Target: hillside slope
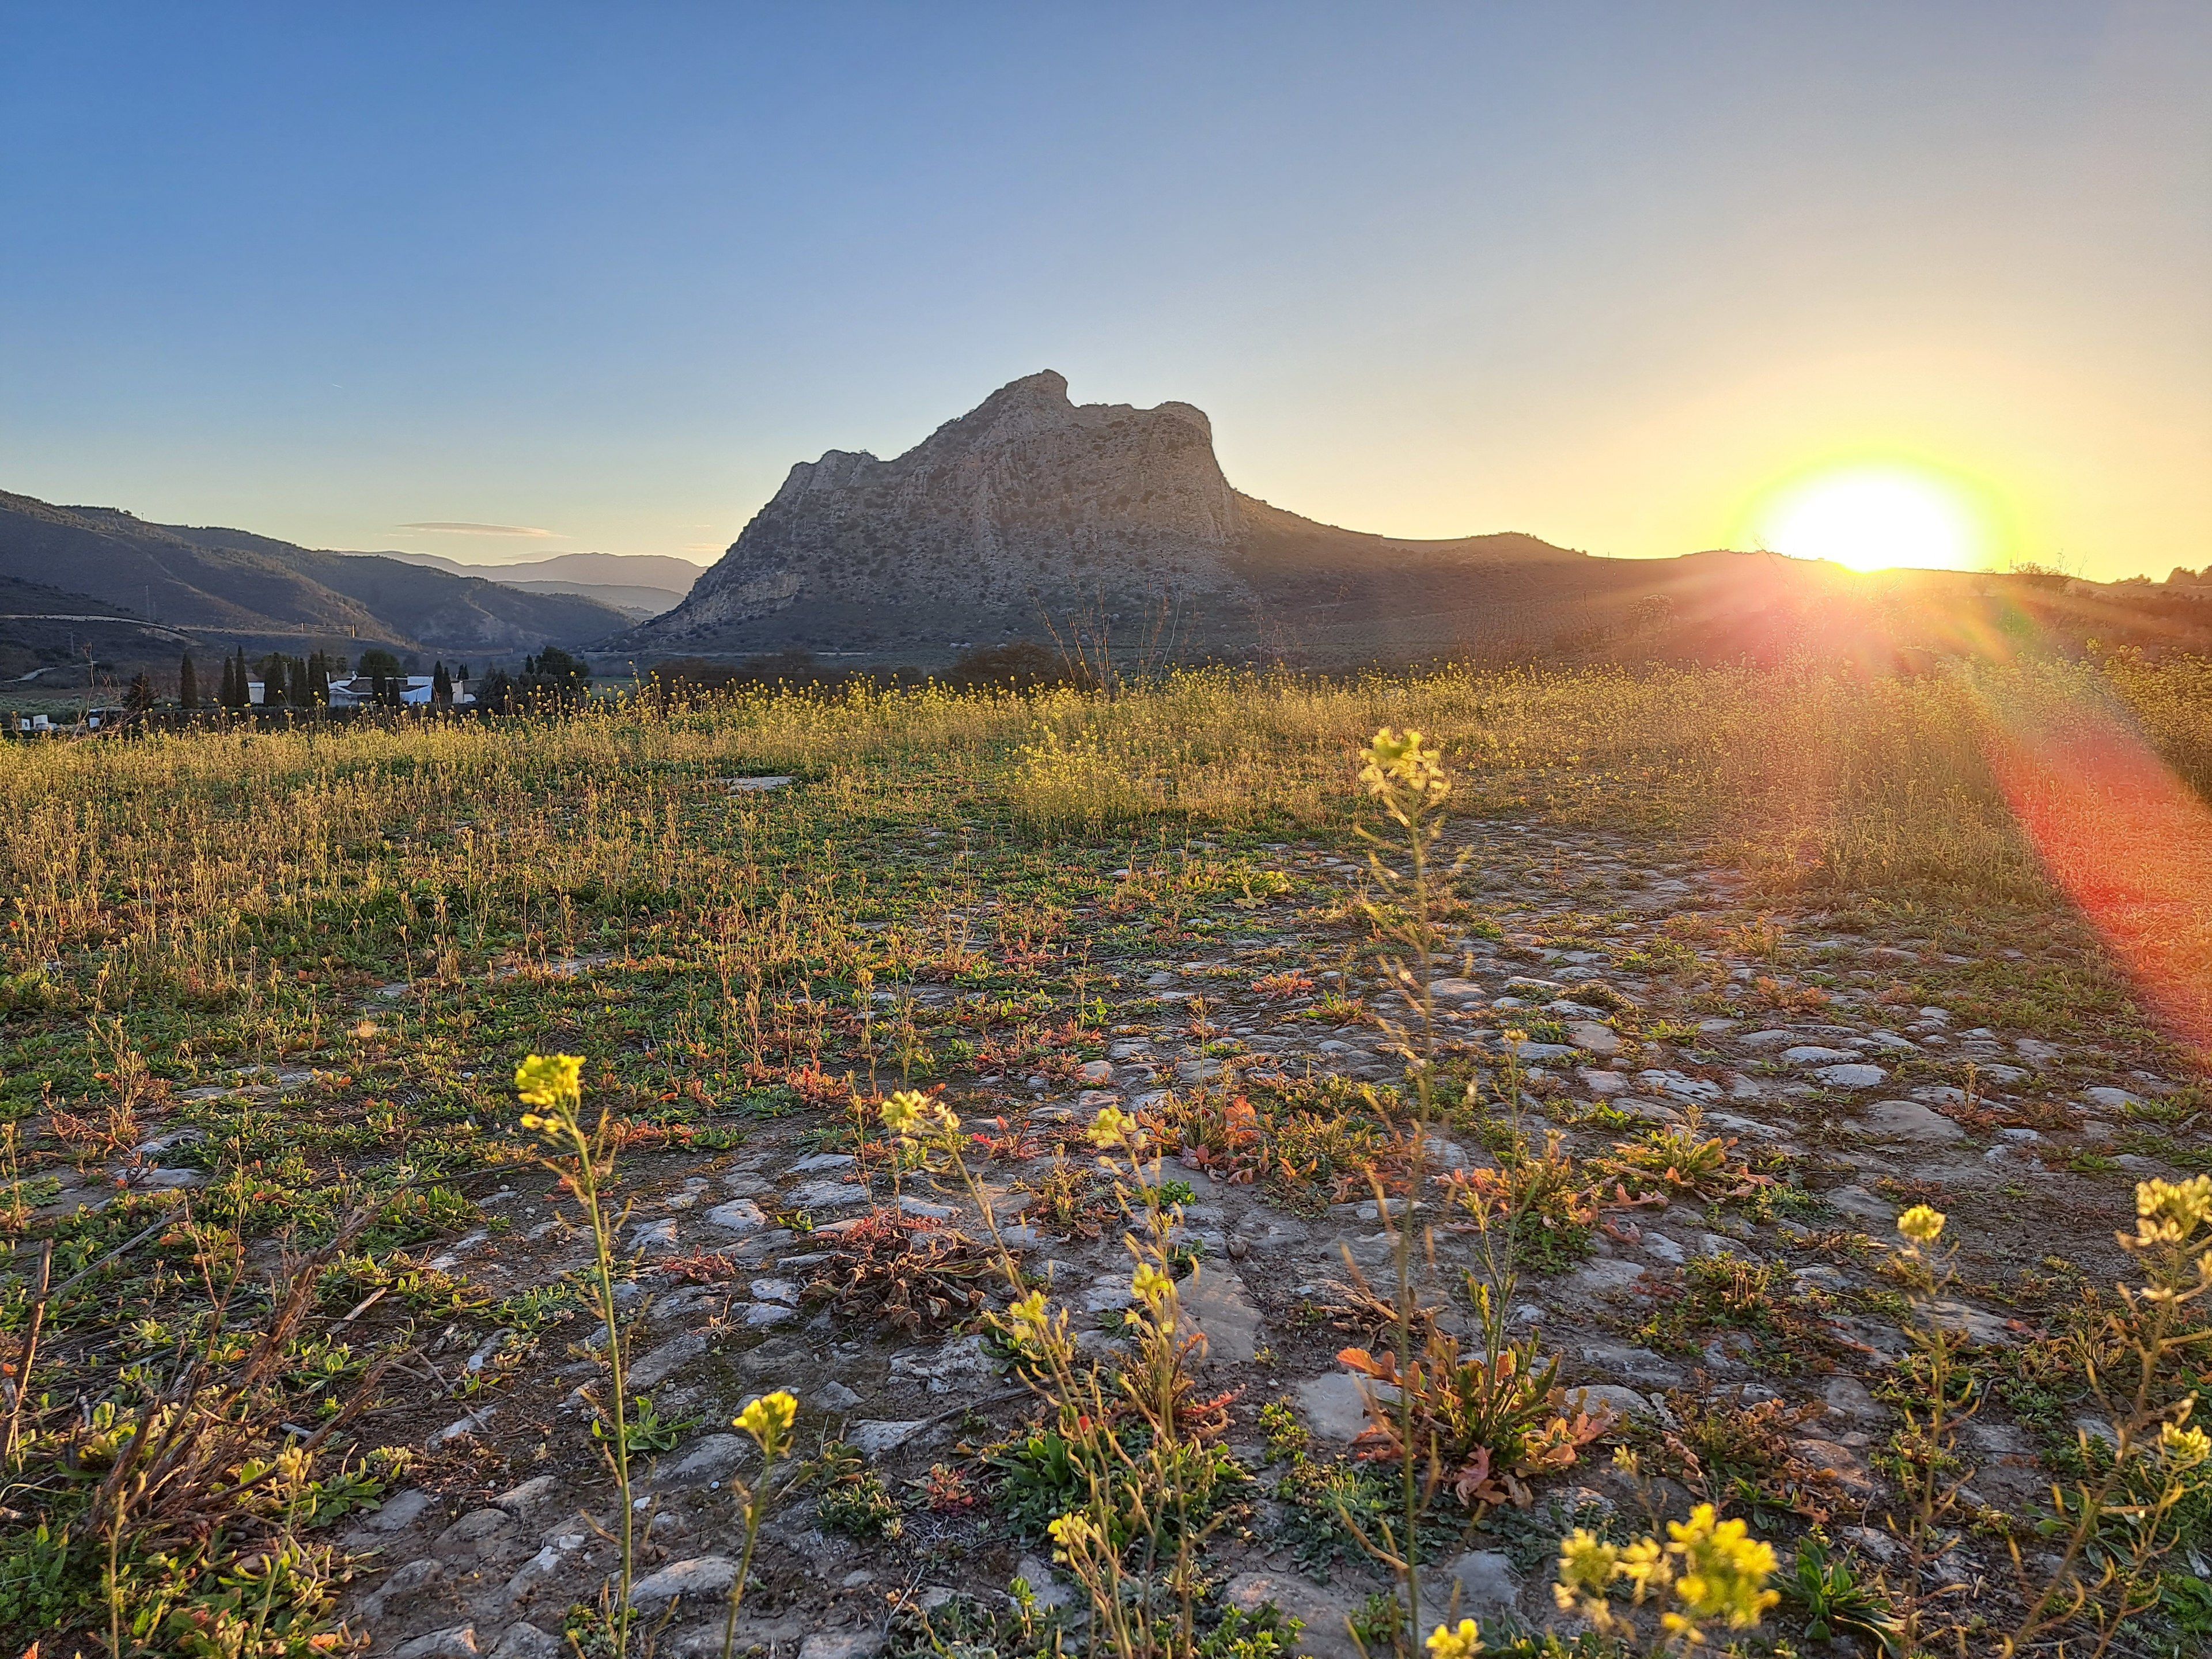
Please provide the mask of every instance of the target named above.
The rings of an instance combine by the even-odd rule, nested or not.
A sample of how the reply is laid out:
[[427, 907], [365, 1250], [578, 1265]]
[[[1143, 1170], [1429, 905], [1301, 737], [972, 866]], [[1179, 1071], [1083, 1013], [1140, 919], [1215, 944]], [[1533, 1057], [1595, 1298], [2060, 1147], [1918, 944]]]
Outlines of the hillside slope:
[[0, 576], [59, 585], [170, 626], [276, 641], [355, 639], [411, 648], [492, 651], [586, 643], [628, 624], [623, 612], [591, 599], [558, 593], [536, 593], [387, 559], [315, 551], [241, 530], [155, 525], [114, 507], [62, 507], [0, 491]]

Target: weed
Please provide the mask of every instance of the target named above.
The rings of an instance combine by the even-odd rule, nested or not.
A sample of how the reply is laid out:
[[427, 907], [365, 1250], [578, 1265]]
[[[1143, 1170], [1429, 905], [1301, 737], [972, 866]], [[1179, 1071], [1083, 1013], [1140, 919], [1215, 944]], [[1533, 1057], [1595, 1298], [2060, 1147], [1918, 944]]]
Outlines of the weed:
[[878, 1209], [833, 1236], [830, 1257], [807, 1287], [806, 1296], [849, 1311], [860, 1311], [908, 1332], [940, 1328], [971, 1316], [986, 1304], [982, 1283], [998, 1271], [994, 1255], [945, 1224]]
[[838, 1441], [824, 1444], [811, 1465], [817, 1492], [815, 1502], [817, 1520], [823, 1528], [860, 1540], [890, 1540], [899, 1538], [904, 1528], [899, 1506], [878, 1474], [857, 1451]]
[[1398, 1411], [1370, 1408], [1370, 1424], [1354, 1444], [1363, 1456], [1430, 1470], [1429, 1480], [1448, 1490], [1464, 1507], [1475, 1511], [1507, 1502], [1525, 1509], [1532, 1499], [1529, 1480], [1572, 1466], [1581, 1449], [1605, 1433], [1613, 1421], [1609, 1413], [1570, 1410], [1565, 1390], [1556, 1382], [1558, 1363], [1538, 1364], [1533, 1346], [1512, 1346], [1488, 1357], [1465, 1358], [1455, 1338], [1440, 1332], [1431, 1334], [1420, 1360], [1401, 1371], [1395, 1355], [1346, 1348], [1339, 1361], [1381, 1383], [1405, 1405]]
[[1822, 1543], [1809, 1535], [1799, 1541], [1790, 1575], [1779, 1582], [1784, 1600], [1802, 1611], [1805, 1637], [1813, 1641], [1833, 1641], [1839, 1638], [1861, 1637], [1879, 1645], [1885, 1653], [1897, 1652], [1901, 1632], [1888, 1597], [1878, 1582], [1865, 1582], [1848, 1559], [1832, 1555]]
[[1262, 1405], [1258, 1414], [1259, 1425], [1266, 1437], [1267, 1460], [1271, 1462], [1291, 1461], [1304, 1455], [1310, 1443], [1310, 1434], [1298, 1420], [1295, 1409], [1287, 1401], [1277, 1401]]

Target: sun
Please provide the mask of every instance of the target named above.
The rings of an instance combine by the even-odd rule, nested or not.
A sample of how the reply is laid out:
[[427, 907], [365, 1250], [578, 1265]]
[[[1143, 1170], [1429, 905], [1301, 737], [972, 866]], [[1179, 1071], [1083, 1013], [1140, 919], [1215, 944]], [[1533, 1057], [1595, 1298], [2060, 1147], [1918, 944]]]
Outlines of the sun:
[[1778, 489], [1753, 512], [1753, 527], [1761, 546], [1792, 557], [1833, 562], [1861, 572], [1901, 567], [1962, 570], [1981, 568], [1988, 560], [1988, 538], [1974, 501], [1964, 489], [1934, 471], [1903, 464], [1853, 464], [1820, 471]]

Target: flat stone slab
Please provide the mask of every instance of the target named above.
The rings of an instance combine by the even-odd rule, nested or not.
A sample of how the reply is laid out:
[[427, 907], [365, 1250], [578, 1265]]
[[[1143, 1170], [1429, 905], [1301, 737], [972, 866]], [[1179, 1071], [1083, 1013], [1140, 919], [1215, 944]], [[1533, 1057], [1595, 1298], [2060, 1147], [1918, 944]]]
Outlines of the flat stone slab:
[[1893, 1226], [1899, 1212], [1896, 1206], [1856, 1185], [1848, 1185], [1821, 1194], [1832, 1207], [1847, 1215], [1886, 1229]]
[[1957, 1122], [1926, 1105], [1908, 1100], [1889, 1100], [1877, 1103], [1863, 1114], [1856, 1125], [1860, 1132], [1879, 1139], [1927, 1144], [1949, 1143], [1965, 1139], [1965, 1131]]
[[866, 1455], [878, 1456], [906, 1444], [927, 1427], [927, 1419], [911, 1420], [863, 1420], [851, 1425], [845, 1437], [848, 1443]]
[[1622, 1046], [1620, 1035], [1607, 1025], [1595, 1020], [1582, 1020], [1570, 1024], [1566, 1029], [1571, 1043], [1577, 1049], [1604, 1056], [1609, 1056], [1619, 1053]]
[[1466, 1552], [1443, 1571], [1434, 1566], [1422, 1570], [1422, 1602], [1425, 1613], [1433, 1607], [1437, 1621], [1456, 1621], [1471, 1616], [1486, 1625], [1502, 1614], [1516, 1613], [1521, 1583], [1504, 1551]]
[[1602, 1383], [1570, 1388], [1565, 1391], [1568, 1407], [1594, 1413], [1601, 1408], [1622, 1420], [1655, 1416], [1657, 1410], [1649, 1397], [1638, 1391], [1619, 1384]]
[[1325, 1439], [1349, 1443], [1366, 1427], [1365, 1406], [1358, 1378], [1340, 1370], [1300, 1382], [1296, 1392], [1298, 1405], [1314, 1432]]
[[1887, 1081], [1887, 1073], [1881, 1066], [1862, 1063], [1825, 1066], [1814, 1073], [1821, 1083], [1832, 1087], [1854, 1090], [1875, 1087]]
[[805, 1209], [831, 1209], [864, 1205], [869, 1202], [869, 1194], [866, 1187], [838, 1182], [822, 1180], [805, 1182], [790, 1194], [790, 1201], [796, 1207]]
[[1261, 1314], [1246, 1295], [1240, 1281], [1226, 1270], [1203, 1268], [1180, 1289], [1181, 1310], [1206, 1340], [1206, 1359], [1216, 1364], [1245, 1364], [1254, 1359]]
[[629, 1598], [633, 1605], [646, 1606], [664, 1603], [679, 1595], [694, 1600], [726, 1595], [736, 1577], [737, 1561], [726, 1556], [711, 1555], [676, 1562], [634, 1583]]
[[751, 1232], [765, 1227], [769, 1219], [757, 1203], [748, 1198], [739, 1198], [722, 1204], [706, 1212], [703, 1219], [710, 1224], [736, 1233]]
[[1600, 1258], [1586, 1264], [1571, 1275], [1569, 1282], [1577, 1288], [1589, 1291], [1604, 1293], [1626, 1289], [1644, 1277], [1646, 1270], [1641, 1264], [1617, 1258]]

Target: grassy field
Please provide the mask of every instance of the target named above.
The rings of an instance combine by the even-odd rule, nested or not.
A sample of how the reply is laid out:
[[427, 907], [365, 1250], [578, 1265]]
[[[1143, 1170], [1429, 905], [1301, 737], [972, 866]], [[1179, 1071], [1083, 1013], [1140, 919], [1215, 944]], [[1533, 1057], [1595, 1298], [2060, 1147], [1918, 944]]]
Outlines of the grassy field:
[[[594, 1365], [588, 1273], [479, 1277], [462, 1240], [522, 1261], [525, 1206], [558, 1199], [510, 1086], [525, 1054], [580, 1054], [587, 1100], [612, 1112], [617, 1192], [647, 1214], [681, 1183], [766, 1182], [748, 1156], [857, 1155], [874, 1180], [906, 1168], [867, 1114], [897, 1088], [945, 1089], [972, 1123], [1078, 1086], [1085, 1068], [1189, 1017], [1148, 988], [1170, 970], [1200, 986], [1188, 1061], [1147, 1109], [1201, 1185], [1249, 1141], [1207, 1063], [1237, 1068], [1237, 998], [1371, 1042], [1420, 1012], [1389, 994], [1413, 901], [1343, 863], [1377, 820], [1358, 756], [1377, 726], [1419, 728], [1451, 768], [1448, 845], [1469, 855], [1420, 927], [1446, 971], [1493, 940], [1534, 968], [1578, 950], [1653, 988], [1597, 1012], [1631, 1054], [1720, 1078], [1694, 1023], [1760, 999], [1771, 1018], [1810, 1020], [1848, 975], [1822, 933], [1920, 967], [1863, 963], [1869, 1011], [1936, 998], [1956, 1021], [2083, 1049], [2078, 1088], [2136, 1078], [2118, 1142], [2066, 1153], [2090, 1199], [2045, 1221], [2084, 1243], [2011, 1249], [2003, 1271], [2045, 1276], [2038, 1344], [1984, 1362], [1987, 1388], [2069, 1355], [2057, 1302], [2126, 1267], [2109, 1242], [2129, 1207], [2116, 1150], [2174, 1174], [2203, 1167], [2197, 1070], [2212, 977], [2212, 670], [2118, 659], [1855, 681], [1818, 672], [1462, 673], [1337, 682], [1200, 672], [1124, 694], [748, 696], [678, 710], [623, 701], [560, 722], [416, 722], [0, 747], [1, 1342], [9, 1384], [0, 1630], [46, 1654], [319, 1652], [378, 1632], [368, 1592], [403, 1562], [364, 1527], [394, 1492], [475, 1504], [542, 1468], [566, 1471], [589, 1512], [606, 1414], [523, 1401], [556, 1364]], [[1252, 1188], [1288, 1218], [1350, 1212], [1370, 1177], [1412, 1191], [1397, 1154], [1413, 1103], [1402, 1077], [1314, 1081], [1243, 1105], [1272, 1148]], [[1560, 1270], [1585, 1259], [1603, 1189], [1635, 1199], [1640, 1128], [1559, 1070], [1529, 1096], [1593, 1150], [1554, 1149]], [[1019, 1470], [980, 1418], [927, 1478], [971, 1493], [982, 1532], [936, 1545], [921, 1583], [1020, 1532]], [[1475, 1104], [1511, 1018], [1546, 1042], [1577, 1017], [1512, 1005], [1458, 1033], [1470, 1091], [1451, 1127], [1527, 1206], [1529, 1146]], [[2212, 1537], [2192, 1487], [2129, 1616], [2149, 1632], [2187, 1631]], [[2002, 1108], [1933, 1060], [1922, 1082], [1960, 1094], [1967, 1132], [2081, 1127], [2057, 1086]], [[750, 1271], [702, 1248], [670, 1257], [628, 1237], [623, 1277], [653, 1297]], [[832, 1439], [807, 1467], [822, 1516], [901, 1506]], [[1731, 1294], [1692, 1262], [1636, 1326], [1660, 1352]], [[1104, 1191], [1060, 1169], [1048, 1199], [1081, 1238], [1119, 1232]], [[1699, 872], [1719, 882], [1618, 950], [1638, 891]], [[1752, 1175], [1810, 1196], [1825, 1143], [1811, 1131]], [[1451, 1523], [1471, 1540], [1516, 1537], [1517, 1505], [1467, 1503]], [[870, 1265], [823, 1329], [867, 1333], [884, 1304]], [[1942, 1446], [1869, 1476], [1899, 1515]], [[1311, 1527], [1333, 1524], [1314, 1491], [1366, 1478], [1297, 1455]], [[1742, 1404], [1674, 1411], [1741, 1451]], [[1812, 1507], [1769, 1497], [1723, 1510], [1801, 1530]], [[761, 1188], [768, 1218], [804, 1237], [825, 1218]], [[803, 1607], [796, 1565], [762, 1593], [762, 1606]], [[636, 1437], [639, 1456], [677, 1450], [690, 1421]], [[1261, 1376], [1223, 1423], [1263, 1424]], [[1894, 1605], [1917, 1610], [1923, 1590], [1891, 1563]], [[443, 1428], [505, 1402], [499, 1431]], [[957, 1297], [963, 1331], [1005, 1297]], [[1753, 1374], [1779, 1376], [1778, 1315]], [[1808, 1626], [1794, 1601], [1756, 1639]], [[892, 1606], [891, 1643], [914, 1642], [912, 1610]], [[2065, 1473], [2069, 1414], [2045, 1466]], [[1268, 1330], [1296, 1328], [1255, 1288]]]

